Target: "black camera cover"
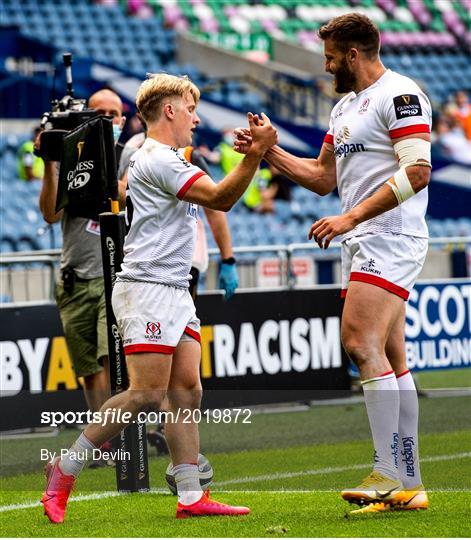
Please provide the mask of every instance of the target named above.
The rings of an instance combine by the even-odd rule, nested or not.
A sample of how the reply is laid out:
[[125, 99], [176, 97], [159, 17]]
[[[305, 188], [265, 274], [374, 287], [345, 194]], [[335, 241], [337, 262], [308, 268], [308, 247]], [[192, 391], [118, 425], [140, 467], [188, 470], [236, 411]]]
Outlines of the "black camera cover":
[[118, 196], [118, 188], [116, 159], [112, 125], [112, 119], [101, 115], [88, 120], [66, 135], [63, 139], [56, 206], [56, 212], [64, 208], [72, 216], [82, 217], [97, 220], [99, 213], [110, 210], [109, 198], [117, 200]]
[[47, 161], [60, 161], [60, 157], [62, 146], [62, 142], [63, 138], [67, 133], [81, 125], [92, 117], [96, 117], [98, 114], [94, 109], [84, 109], [79, 111], [70, 110], [54, 112], [48, 116], [48, 123], [53, 127], [50, 129], [45, 129], [42, 133], [40, 141], [40, 148], [33, 153]]

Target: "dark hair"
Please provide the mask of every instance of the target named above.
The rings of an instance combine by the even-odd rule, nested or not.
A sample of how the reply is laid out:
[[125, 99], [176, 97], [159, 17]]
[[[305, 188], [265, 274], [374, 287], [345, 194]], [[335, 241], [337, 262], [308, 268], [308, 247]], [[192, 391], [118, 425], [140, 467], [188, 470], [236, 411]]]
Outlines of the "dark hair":
[[334, 18], [320, 28], [318, 32], [319, 37], [324, 41], [331, 38], [334, 41], [337, 48], [346, 53], [351, 47], [356, 47], [370, 57], [374, 57], [378, 54], [380, 46], [380, 36], [379, 31], [375, 24], [365, 15], [358, 13], [350, 13]]

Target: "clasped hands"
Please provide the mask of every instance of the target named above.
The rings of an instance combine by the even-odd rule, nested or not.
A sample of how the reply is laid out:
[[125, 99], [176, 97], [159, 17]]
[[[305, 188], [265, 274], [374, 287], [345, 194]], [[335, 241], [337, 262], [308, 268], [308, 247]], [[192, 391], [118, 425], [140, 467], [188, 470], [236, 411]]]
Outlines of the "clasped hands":
[[[334, 238], [353, 229], [355, 225], [354, 221], [348, 213], [343, 215], [325, 217], [313, 223], [308, 233], [308, 238], [316, 241], [320, 248], [327, 249]], [[248, 113], [249, 128], [243, 127], [236, 128], [234, 131], [234, 150], [243, 154], [247, 154], [251, 147], [255, 142], [254, 136], [256, 129], [262, 126], [268, 126], [272, 127], [269, 118], [262, 112], [260, 116], [256, 114]]]

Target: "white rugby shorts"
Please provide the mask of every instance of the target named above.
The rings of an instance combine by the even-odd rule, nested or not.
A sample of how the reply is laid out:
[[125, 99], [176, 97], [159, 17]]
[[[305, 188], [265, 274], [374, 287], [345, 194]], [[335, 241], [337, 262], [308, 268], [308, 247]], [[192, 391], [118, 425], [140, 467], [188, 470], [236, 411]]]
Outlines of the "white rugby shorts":
[[188, 336], [200, 342], [200, 322], [196, 315], [195, 306], [192, 298], [187, 289], [181, 289], [156, 283], [116, 281], [112, 296], [112, 306], [123, 342], [124, 351], [126, 355], [142, 352], [152, 352], [168, 354], [172, 354], [180, 341], [185, 340]]
[[428, 239], [398, 234], [370, 234], [350, 238], [342, 243], [342, 297], [346, 297], [349, 282], [358, 281], [371, 284], [387, 290], [403, 299], [407, 300], [424, 263], [428, 247]]

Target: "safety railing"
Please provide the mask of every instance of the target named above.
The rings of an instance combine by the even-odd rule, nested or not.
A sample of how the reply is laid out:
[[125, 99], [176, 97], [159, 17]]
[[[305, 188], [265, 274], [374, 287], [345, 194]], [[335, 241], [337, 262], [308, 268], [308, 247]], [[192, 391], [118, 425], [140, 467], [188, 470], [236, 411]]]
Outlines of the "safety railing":
[[[37, 293], [39, 288], [45, 291], [42, 300], [53, 298], [53, 293], [57, 276], [58, 265], [60, 258], [60, 248], [47, 250], [7, 253], [0, 255], [0, 298], [2, 302], [17, 301], [30, 301], [34, 295], [30, 294], [33, 290]], [[236, 257], [242, 258], [247, 255], [255, 257], [265, 254], [273, 253], [280, 260], [280, 287], [292, 288], [296, 286], [296, 277], [292, 271], [292, 258], [298, 252], [312, 252], [315, 261], [338, 261], [340, 257], [339, 249], [341, 243], [332, 243], [328, 251], [322, 250], [314, 243], [299, 243], [234, 247], [233, 251]], [[453, 236], [449, 237], [431, 238], [428, 243], [432, 246], [446, 248], [450, 251], [455, 251], [471, 245], [471, 236]], [[210, 248], [209, 253], [211, 258], [219, 256], [219, 250]], [[13, 294], [13, 290], [23, 289], [23, 295]], [[35, 269], [39, 271], [35, 273], [31, 271]]]

